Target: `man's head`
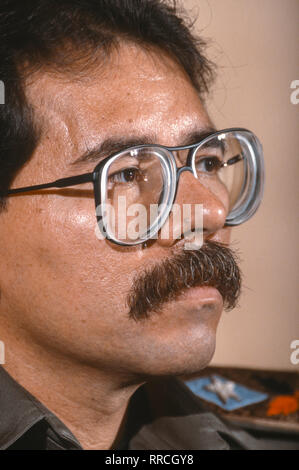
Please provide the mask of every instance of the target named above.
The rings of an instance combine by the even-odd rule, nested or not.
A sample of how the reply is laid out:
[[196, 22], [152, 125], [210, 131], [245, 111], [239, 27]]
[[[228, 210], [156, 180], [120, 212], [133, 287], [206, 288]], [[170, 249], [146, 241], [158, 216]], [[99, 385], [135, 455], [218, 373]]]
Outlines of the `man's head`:
[[[216, 330], [224, 303], [231, 307], [235, 304], [240, 288], [240, 275], [230, 251], [221, 245], [229, 243], [229, 230], [224, 227], [228, 209], [225, 203], [197, 181], [189, 171], [181, 174], [175, 204], [204, 204], [203, 229], [205, 244], [200, 254], [195, 252], [184, 254], [183, 240], [159, 237], [147, 246], [122, 247], [95, 237], [95, 212], [92, 186], [88, 183], [72, 188], [32, 192], [9, 197], [0, 216], [0, 258], [1, 320], [6, 332], [33, 350], [62, 355], [100, 368], [110, 373], [133, 377], [194, 372], [208, 364], [214, 352]], [[145, 139], [164, 146], [181, 146], [192, 133], [208, 131], [213, 126], [200, 98], [207, 89], [212, 70], [202, 51], [203, 43], [193, 38], [187, 28], [167, 3], [156, 0], [104, 1], [7, 1], [0, 6], [1, 18], [5, 23], [0, 47], [3, 79], [6, 85], [6, 103], [1, 110], [1, 125], [5, 131], [0, 146], [0, 187], [3, 192], [10, 187], [29, 186], [92, 171], [97, 161], [95, 152], [90, 160], [73, 165], [82, 155], [110, 139], [122, 146], [124, 141]]]

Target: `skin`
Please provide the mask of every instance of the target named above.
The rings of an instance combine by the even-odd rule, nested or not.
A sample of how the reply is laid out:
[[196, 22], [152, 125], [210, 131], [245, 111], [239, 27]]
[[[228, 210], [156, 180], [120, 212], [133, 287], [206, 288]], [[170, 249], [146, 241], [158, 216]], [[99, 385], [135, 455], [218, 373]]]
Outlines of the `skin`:
[[[142, 382], [153, 376], [178, 375], [198, 371], [208, 364], [214, 352], [216, 330], [222, 310], [222, 297], [208, 288], [185, 295], [176, 302], [165, 304], [159, 313], [137, 322], [128, 317], [125, 300], [135, 274], [156, 261], [170, 256], [171, 250], [182, 249], [183, 240], [159, 238], [147, 249], [119, 247], [106, 240], [98, 240], [95, 235], [96, 223], [92, 184], [84, 184], [72, 189], [47, 191], [10, 197], [8, 210], [0, 216], [0, 285], [1, 289], [0, 312], [0, 337], [6, 345], [6, 370], [20, 383], [59, 417], [70, 429], [85, 449], [108, 449], [117, 441], [129, 398]], [[181, 145], [187, 132], [211, 126], [211, 122], [192, 84], [182, 69], [162, 52], [147, 53], [133, 44], [123, 44], [105, 67], [101, 66], [84, 79], [70, 81], [46, 72], [38, 74], [27, 86], [27, 95], [35, 110], [37, 120], [43, 125], [43, 134], [32, 158], [17, 175], [13, 187], [27, 186], [92, 171], [96, 163], [84, 164], [74, 172], [71, 163], [89, 148], [106, 138], [117, 135], [153, 135], [154, 143], [171, 146]], [[229, 230], [223, 228], [227, 210], [220, 201], [195, 180], [191, 173], [185, 171], [181, 176], [176, 200], [177, 204], [204, 203], [204, 238], [229, 243]]]

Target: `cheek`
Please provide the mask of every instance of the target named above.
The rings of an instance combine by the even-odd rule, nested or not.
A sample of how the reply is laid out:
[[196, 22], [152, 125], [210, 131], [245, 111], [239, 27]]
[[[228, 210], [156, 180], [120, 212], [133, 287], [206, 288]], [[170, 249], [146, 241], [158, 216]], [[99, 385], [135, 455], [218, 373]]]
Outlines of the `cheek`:
[[[3, 276], [7, 291], [11, 292], [14, 285], [14, 296], [20, 301], [26, 297], [29, 305], [34, 296], [38, 304], [46, 303], [48, 308], [50, 301], [52, 308], [59, 308], [58, 304], [64, 305], [75, 304], [89, 310], [93, 309], [97, 303], [108, 297], [110, 303], [118, 306], [123, 305], [125, 296], [130, 286], [130, 274], [134, 269], [136, 261], [134, 255], [120, 253], [114, 250], [106, 240], [98, 240], [95, 233], [96, 227], [96, 220], [93, 200], [83, 200], [53, 196], [48, 196], [46, 200], [40, 198], [32, 200], [26, 208], [19, 203], [12, 212], [8, 224], [10, 228], [5, 235], [6, 243], [6, 251], [0, 254], [6, 262], [7, 270]], [[126, 255], [126, 263], [122, 257]]]
[[39, 259], [59, 278], [69, 279], [81, 294], [94, 290], [94, 294], [101, 295], [112, 289], [111, 283], [117, 281], [121, 285], [126, 277], [120, 274], [126, 271], [126, 265], [119, 265], [119, 256], [110, 247], [106, 240], [99, 240], [96, 235], [97, 227], [93, 201], [74, 201], [61, 209], [52, 206], [46, 230], [41, 233], [42, 242], [39, 246], [38, 255]]

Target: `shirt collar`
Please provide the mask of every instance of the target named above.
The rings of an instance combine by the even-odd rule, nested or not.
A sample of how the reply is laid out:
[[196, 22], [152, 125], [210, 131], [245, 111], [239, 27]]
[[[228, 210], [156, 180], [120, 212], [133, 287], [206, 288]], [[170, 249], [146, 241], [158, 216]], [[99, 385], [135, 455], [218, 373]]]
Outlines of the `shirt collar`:
[[0, 365], [0, 414], [1, 418], [0, 423], [0, 450], [8, 448], [36, 424], [44, 419], [49, 426], [51, 437], [55, 436], [60, 440], [65, 441], [77, 448], [81, 448], [80, 444], [68, 428], [52, 413], [41, 403], [11, 377], [4, 368]]

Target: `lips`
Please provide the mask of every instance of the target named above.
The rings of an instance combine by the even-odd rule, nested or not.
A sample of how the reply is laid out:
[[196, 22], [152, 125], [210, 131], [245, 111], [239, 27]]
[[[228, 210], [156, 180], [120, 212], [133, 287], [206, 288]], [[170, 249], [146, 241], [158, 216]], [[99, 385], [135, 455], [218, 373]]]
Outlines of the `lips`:
[[223, 300], [221, 295], [217, 289], [213, 287], [203, 286], [201, 287], [194, 287], [187, 289], [183, 291], [181, 296], [175, 301], [177, 307], [179, 307], [185, 311], [193, 312], [200, 315], [200, 320], [206, 320], [216, 316], [219, 318], [223, 309]]
[[199, 304], [218, 303], [224, 304], [223, 303], [222, 297], [220, 293], [216, 288], [207, 286], [200, 286], [198, 287], [192, 287], [183, 291], [182, 295], [186, 300], [198, 302]]

